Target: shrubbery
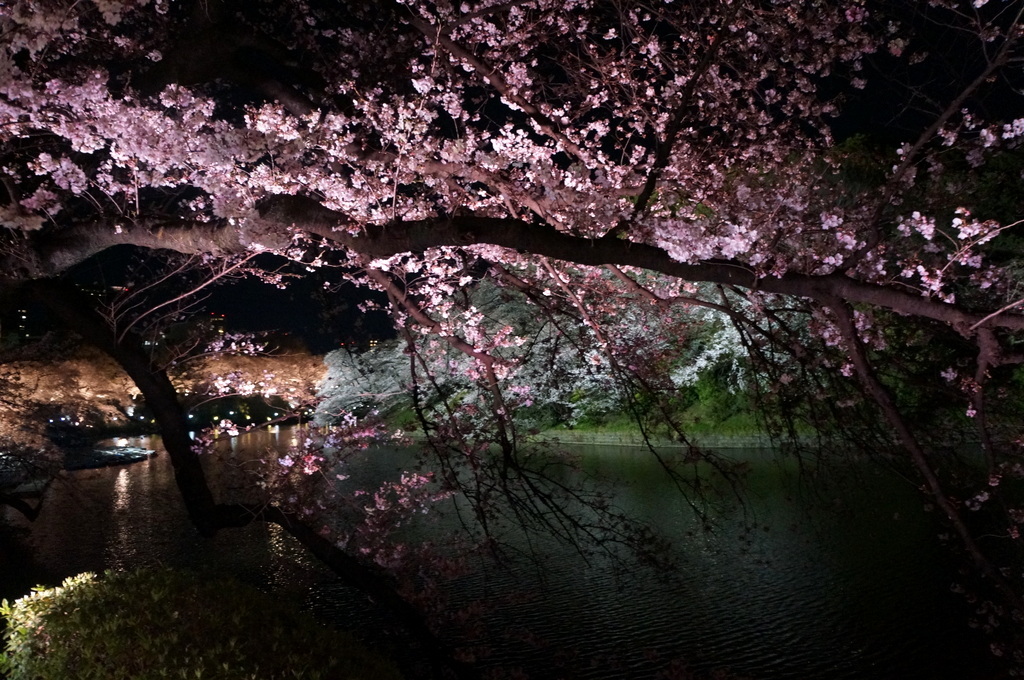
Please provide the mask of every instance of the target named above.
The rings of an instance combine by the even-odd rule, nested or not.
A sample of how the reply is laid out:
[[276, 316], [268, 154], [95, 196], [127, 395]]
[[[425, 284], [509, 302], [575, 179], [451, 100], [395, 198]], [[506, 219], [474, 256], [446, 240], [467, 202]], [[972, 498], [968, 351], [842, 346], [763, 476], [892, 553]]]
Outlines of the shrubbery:
[[158, 569], [126, 573], [82, 574], [68, 579], [58, 588], [40, 588], [10, 605], [4, 600], [0, 612], [6, 618], [5, 653], [0, 655], [0, 669], [11, 680], [154, 680], [165, 678], [200, 680], [273, 680], [282, 679], [325, 680], [388, 680], [402, 677], [390, 662], [371, 652], [348, 635], [319, 626], [315, 621], [247, 586], [225, 579], [204, 579], [194, 574]]

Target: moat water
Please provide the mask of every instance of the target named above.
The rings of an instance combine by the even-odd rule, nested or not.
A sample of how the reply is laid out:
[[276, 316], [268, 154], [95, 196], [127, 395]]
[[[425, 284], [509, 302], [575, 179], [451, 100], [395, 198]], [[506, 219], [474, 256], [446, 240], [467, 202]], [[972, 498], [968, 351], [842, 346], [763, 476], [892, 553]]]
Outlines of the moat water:
[[[634, 448], [586, 447], [575, 450], [587, 472], [614, 482], [616, 506], [649, 521], [670, 540], [674, 569], [668, 578], [603, 557], [584, 558], [568, 546], [541, 541], [528, 557], [512, 558], [500, 565], [481, 559], [478, 568], [449, 584], [452, 608], [482, 601], [480, 665], [495, 668], [523, 668], [537, 678], [650, 678], [681, 665], [703, 674], [719, 669], [754, 679], [977, 680], [991, 677], [985, 640], [967, 628], [962, 599], [951, 592], [955, 571], [937, 538], [937, 525], [910, 484], [867, 465], [843, 475], [847, 482], [813, 483], [759, 451], [735, 450], [724, 453], [749, 465], [740, 499], [706, 507], [714, 528], [704, 532], [694, 510], [660, 471], [659, 464]], [[183, 511], [166, 453], [132, 465], [74, 472], [49, 488], [40, 517], [30, 524], [9, 508], [0, 509], [0, 597], [17, 598], [35, 584], [53, 584], [77, 572], [161, 564], [222, 570], [296, 601], [318, 616], [373, 638], [384, 616], [313, 560], [283, 532], [274, 527], [253, 526], [204, 539], [195, 532]], [[393, 477], [411, 458], [406, 450], [379, 450], [353, 465], [368, 479]], [[231, 444], [240, 451], [284, 445], [287, 431], [261, 431], [243, 435]], [[454, 527], [445, 519], [417, 530], [446, 536]], [[140, 438], [129, 443], [160, 450], [158, 438]]]

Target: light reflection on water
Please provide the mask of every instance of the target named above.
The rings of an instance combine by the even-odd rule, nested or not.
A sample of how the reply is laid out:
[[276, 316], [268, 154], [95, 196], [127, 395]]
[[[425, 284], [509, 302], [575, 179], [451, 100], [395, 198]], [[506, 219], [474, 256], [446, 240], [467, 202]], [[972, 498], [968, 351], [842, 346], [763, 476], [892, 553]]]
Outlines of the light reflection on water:
[[[501, 603], [485, 615], [491, 649], [484, 663], [502, 667], [525, 666], [544, 678], [564, 676], [553, 659], [566, 657], [574, 678], [650, 678], [673, 657], [685, 657], [698, 670], [727, 667], [755, 678], [950, 680], [978, 679], [988, 657], [961, 627], [956, 600], [948, 593], [949, 571], [918, 497], [892, 478], [867, 472], [854, 489], [807, 487], [780, 475], [773, 463], [754, 464], [744, 502], [713, 507], [714, 533], [704, 534], [692, 512], [650, 462], [631, 450], [600, 449], [586, 451], [582, 460], [590, 472], [623, 480], [615, 499], [621, 509], [649, 519], [675, 540], [678, 571], [670, 582], [657, 582], [640, 571], [621, 571], [598, 559], [588, 564], [563, 547], [546, 545], [540, 583], [536, 563], [513, 563], [509, 569], [487, 564], [452, 585], [452, 607], [483, 599]], [[54, 583], [79, 571], [161, 564], [226, 571], [305, 603], [318, 615], [367, 630], [372, 608], [306, 555], [279, 527], [251, 526], [202, 540], [191, 526], [178, 497], [168, 459], [165, 454], [130, 466], [77, 472], [54, 486], [27, 540], [29, 554], [1, 554], [0, 597], [19, 597], [32, 582]], [[294, 439], [288, 430], [253, 432], [230, 442], [235, 457], [263, 451]], [[408, 456], [388, 451], [363, 461], [356, 477], [380, 479], [396, 470]], [[17, 528], [27, 525], [9, 509], [0, 509], [2, 521]], [[157, 438], [131, 444], [158, 449]]]
[[[562, 632], [585, 660], [611, 653], [626, 668], [580, 670], [573, 661], [574, 678], [653, 677], [668, 655], [682, 655], [696, 668], [707, 671], [720, 666], [756, 678], [884, 678], [957, 679], [984, 678], [988, 655], [965, 628], [958, 601], [949, 593], [950, 569], [934, 537], [933, 519], [924, 513], [917, 495], [895, 479], [864, 470], [850, 488], [817, 484], [814, 490], [778, 475], [778, 469], [754, 452], [736, 452], [755, 464], [743, 502], [709, 506], [714, 531], [707, 535], [665, 478], [650, 474], [654, 467], [631, 450], [593, 452], [608, 473], [630, 483], [617, 495], [618, 504], [635, 515], [644, 516], [676, 538], [677, 578], [667, 584], [617, 573], [600, 561], [588, 565], [556, 547], [545, 569], [549, 587], [539, 591], [530, 580], [498, 571], [485, 586], [497, 592], [536, 590], [534, 602], [494, 613], [494, 629], [511, 630], [528, 621], [535, 630]], [[523, 659], [522, 644], [496, 645], [495, 657], [501, 665]], [[468, 598], [485, 591], [474, 576], [461, 585]], [[535, 653], [532, 667], [542, 667], [545, 651]]]

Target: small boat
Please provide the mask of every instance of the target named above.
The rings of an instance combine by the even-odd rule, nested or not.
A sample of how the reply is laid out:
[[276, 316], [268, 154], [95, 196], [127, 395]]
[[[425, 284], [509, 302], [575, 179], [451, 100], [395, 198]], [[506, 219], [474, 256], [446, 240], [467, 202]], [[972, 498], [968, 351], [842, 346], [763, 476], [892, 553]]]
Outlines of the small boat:
[[128, 464], [143, 461], [156, 454], [154, 450], [131, 446], [116, 446], [95, 447], [90, 451], [73, 455], [68, 455], [65, 460], [65, 470], [79, 470]]

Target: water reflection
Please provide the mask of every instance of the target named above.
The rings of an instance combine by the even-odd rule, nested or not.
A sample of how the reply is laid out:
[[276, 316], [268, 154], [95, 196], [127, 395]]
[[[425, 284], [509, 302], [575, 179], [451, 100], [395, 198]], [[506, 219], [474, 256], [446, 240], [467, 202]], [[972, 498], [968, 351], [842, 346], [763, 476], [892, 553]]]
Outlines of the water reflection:
[[[934, 540], [934, 528], [915, 494], [893, 479], [872, 475], [856, 489], [807, 489], [757, 452], [735, 452], [754, 462], [744, 502], [709, 506], [715, 529], [709, 534], [653, 463], [632, 450], [592, 449], [579, 451], [588, 472], [617, 479], [616, 504], [632, 514], [648, 518], [674, 540], [678, 572], [665, 583], [639, 570], [624, 572], [601, 560], [586, 562], [564, 547], [545, 545], [541, 573], [536, 562], [511, 563], [502, 567], [486, 562], [451, 586], [452, 608], [484, 600], [495, 604], [484, 617], [490, 651], [484, 664], [532, 669], [541, 677], [558, 677], [556, 657], [571, 658], [573, 678], [651, 678], [673, 657], [684, 657], [698, 670], [726, 667], [756, 678], [971, 680], [988, 658], [983, 648], [962, 629], [955, 599], [948, 593], [948, 566]], [[316, 613], [369, 632], [374, 613], [365, 600], [312, 561], [279, 527], [252, 526], [203, 540], [191, 526], [180, 502], [166, 453], [132, 466], [75, 472], [51, 489], [39, 520], [31, 527], [9, 509], [0, 509], [3, 524], [29, 529], [26, 554], [4, 553], [0, 597], [21, 596], [33, 580], [51, 582], [80, 571], [162, 564], [226, 571], [305, 603]], [[238, 461], [293, 441], [295, 435], [287, 428], [258, 431], [222, 443]], [[368, 483], [391, 474], [412, 456], [402, 451], [377, 451], [353, 462], [353, 476]], [[159, 450], [158, 438], [131, 444]]]
[[114, 511], [123, 510], [127, 508], [131, 500], [128, 487], [129, 473], [127, 467], [119, 469], [115, 482], [115, 488], [113, 496]]

